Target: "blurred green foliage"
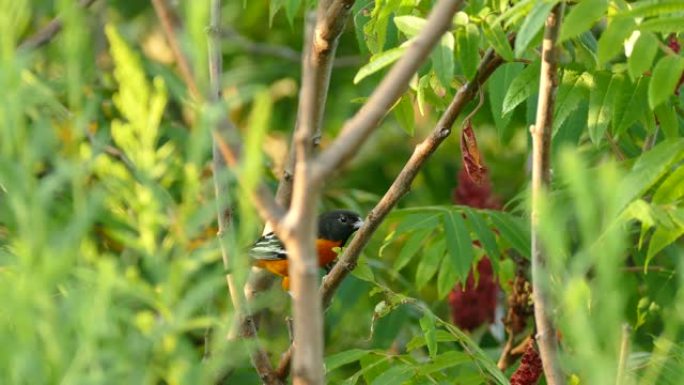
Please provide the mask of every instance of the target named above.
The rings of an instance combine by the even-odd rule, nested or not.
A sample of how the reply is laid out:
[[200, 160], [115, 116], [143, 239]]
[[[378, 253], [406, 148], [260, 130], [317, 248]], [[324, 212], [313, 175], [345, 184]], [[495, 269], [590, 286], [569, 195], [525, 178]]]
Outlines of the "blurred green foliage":
[[[304, 13], [315, 5], [313, 1], [225, 2], [222, 10], [225, 23], [223, 89], [226, 111], [218, 111], [189, 96], [150, 3], [114, 0], [83, 9], [74, 1], [0, 0], [0, 294], [0, 382], [4, 384], [133, 384], [258, 383], [244, 342], [225, 340], [234, 318], [215, 234], [216, 209], [211, 171], [211, 128], [227, 112], [245, 137], [245, 163], [221, 178], [235, 193], [228, 198], [236, 213], [230, 236], [231, 271], [243, 283], [249, 266], [244, 251], [259, 234], [260, 223], [244, 189], [263, 179], [275, 188], [296, 116]], [[527, 187], [528, 129], [534, 118], [539, 72], [538, 47], [544, 19], [556, 1], [469, 0], [392, 112], [348, 164], [327, 184], [321, 208], [346, 207], [366, 213], [384, 193], [416, 145], [430, 130], [459, 87], [474, 76], [482, 51], [490, 47], [507, 60], [485, 84], [485, 105], [472, 120], [494, 193], [506, 204], [506, 211], [476, 210], [451, 203], [461, 159], [457, 129], [432, 157], [366, 249], [356, 270], [343, 284], [325, 318], [327, 379], [332, 383], [479, 384], [486, 380], [505, 385], [512, 368], [503, 373], [495, 365], [504, 341], [494, 326], [466, 334], [450, 323], [446, 295], [487, 254], [504, 291], [509, 292], [516, 256], [529, 257]], [[555, 301], [554, 317], [562, 333], [563, 366], [575, 384], [616, 384], [623, 325], [631, 326], [624, 384], [678, 384], [684, 368], [684, 190], [683, 93], [675, 94], [684, 59], [671, 42], [681, 42], [683, 5], [677, 1], [584, 1], [567, 6], [554, 125], [553, 191], [547, 194], [542, 214], [544, 243], [550, 259], [547, 284]], [[347, 60], [333, 70], [321, 147], [329, 144], [421, 28], [434, 1], [425, 0], [357, 0], [336, 55]], [[183, 25], [177, 36], [202, 91], [208, 89], [207, 34], [210, 1], [173, 2]], [[274, 360], [289, 345], [284, 319], [289, 312], [289, 297], [277, 287], [263, 294], [256, 305], [270, 310], [261, 323], [260, 340]], [[59, 13], [65, 26], [50, 44], [30, 52], [16, 47]], [[512, 31], [518, 34], [512, 47], [506, 37]], [[248, 180], [239, 189], [235, 178]]]

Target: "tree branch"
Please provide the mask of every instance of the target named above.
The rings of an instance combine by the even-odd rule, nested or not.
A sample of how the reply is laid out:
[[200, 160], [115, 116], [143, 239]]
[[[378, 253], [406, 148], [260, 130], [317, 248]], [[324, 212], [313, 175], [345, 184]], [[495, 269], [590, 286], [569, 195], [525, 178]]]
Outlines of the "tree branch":
[[[241, 48], [246, 52], [254, 55], [269, 56], [293, 62], [297, 62], [301, 61], [302, 53], [287, 46], [276, 45], [272, 44], [256, 42], [248, 38], [232, 28], [226, 27], [222, 30], [222, 37], [229, 39], [231, 43]], [[349, 55], [336, 58], [333, 62], [333, 68], [351, 67], [363, 64], [363, 57], [358, 55]]]
[[[476, 95], [480, 87], [498, 67], [503, 63], [502, 59], [490, 49], [482, 59], [474, 80], [461, 87], [454, 98], [441, 117], [431, 134], [416, 146], [412, 155], [383, 197], [370, 212], [364, 222], [364, 226], [358, 231], [333, 268], [323, 280], [320, 291], [323, 301], [324, 307], [328, 306], [336, 290], [344, 279], [355, 267], [361, 252], [386, 216], [401, 198], [409, 191], [411, 183], [424, 164], [451, 132], [451, 127], [464, 108]], [[289, 366], [293, 351], [291, 346], [282, 356], [276, 371], [281, 379], [287, 377]]]
[[[60, 32], [63, 27], [63, 23], [60, 16], [57, 16], [50, 21], [47, 25], [37, 32], [24, 40], [19, 46], [19, 50], [34, 50], [50, 42]], [[79, 0], [79, 6], [86, 8], [93, 4], [96, 0]]]
[[157, 15], [161, 23], [164, 34], [172, 52], [179, 69], [181, 77], [187, 86], [192, 97], [197, 98], [201, 97], [200, 93], [187, 57], [181, 49], [176, 36], [175, 30], [180, 30], [182, 27], [178, 18], [170, 8], [165, 0], [151, 0]]
[[426, 26], [414, 40], [402, 58], [396, 63], [374, 91], [360, 110], [349, 120], [345, 124], [339, 136], [326, 151], [319, 156], [315, 163], [314, 178], [321, 181], [349, 160], [377, 125], [391, 107], [407, 88], [410, 80], [423, 62], [428, 56], [441, 37], [451, 26], [453, 16], [462, 4], [463, 0], [440, 0], [430, 12]]
[[[296, 137], [300, 127], [300, 121], [308, 114], [314, 115], [313, 133], [307, 140], [312, 147], [312, 152], [318, 147], [331, 73], [334, 65], [334, 57], [340, 36], [348, 19], [353, 1], [347, 0], [328, 0], [321, 3], [321, 16], [317, 24], [316, 17], [307, 17], [305, 32], [305, 51], [298, 59], [302, 61], [302, 69], [303, 79], [313, 75], [313, 83], [317, 93], [311, 111], [307, 111], [307, 99], [303, 93], [306, 88], [302, 86], [297, 116], [297, 121], [287, 161], [276, 194], [276, 203], [283, 207], [289, 206], [292, 197], [295, 160]], [[257, 268], [253, 268], [244, 289], [248, 303], [260, 292], [266, 290], [271, 284], [274, 277], [270, 274], [264, 274]], [[244, 329], [247, 323], [256, 324], [257, 314], [249, 314], [242, 319], [240, 329]], [[237, 34], [231, 34], [234, 43], [239, 44], [252, 43]], [[312, 47], [311, 38], [313, 29], [322, 31], [316, 34], [319, 38], [318, 42]], [[268, 221], [263, 233], [271, 231], [275, 222]], [[316, 63], [317, 70], [313, 72], [309, 71], [310, 63]], [[311, 293], [317, 293], [317, 281]], [[287, 51], [287, 56], [295, 53]], [[284, 53], [280, 48], [277, 52]], [[315, 219], [310, 223], [316, 223]]]
[[466, 104], [472, 101], [480, 87], [498, 67], [503, 63], [502, 59], [490, 49], [482, 60], [475, 78], [470, 82], [461, 87], [429, 136], [416, 146], [411, 156], [390, 187], [378, 203], [370, 212], [364, 222], [364, 226], [359, 230], [336, 264], [324, 280], [321, 288], [324, 304], [328, 304], [341, 282], [355, 267], [361, 252], [379, 226], [398, 201], [402, 197], [409, 191], [412, 182], [424, 164], [451, 132], [453, 124], [458, 116], [463, 110]]
[[[229, 193], [227, 182], [220, 177], [225, 176], [226, 166], [226, 161], [236, 161], [235, 153], [231, 151], [230, 146], [223, 140], [236, 131], [231, 122], [222, 118], [213, 136], [213, 164], [214, 184], [216, 196], [218, 221], [219, 230], [217, 236], [221, 247], [221, 251], [224, 267], [229, 271], [230, 263], [228, 249], [226, 243], [226, 230], [231, 225], [232, 213], [227, 201]], [[220, 47], [220, 37], [214, 32], [219, 30], [221, 23], [221, 0], [211, 0], [211, 19], [209, 39], [209, 53], [210, 91], [209, 100], [215, 104], [221, 103], [221, 91], [222, 55]], [[245, 323], [241, 331], [241, 335], [246, 338], [254, 338], [256, 343], [254, 349], [251, 353], [252, 363], [264, 384], [282, 384], [275, 376], [268, 356], [256, 340], [256, 326], [252, 323]], [[244, 314], [242, 295], [234, 280], [232, 274], [227, 274], [226, 278], [232, 301], [237, 314]]]
[[563, 10], [563, 3], [559, 3], [553, 8], [546, 21], [541, 54], [541, 69], [538, 104], [535, 123], [531, 128], [533, 142], [532, 197], [531, 227], [532, 233], [532, 278], [535, 320], [537, 329], [537, 339], [547, 384], [552, 385], [560, 385], [565, 384], [565, 379], [560, 366], [556, 330], [551, 318], [553, 309], [548, 286], [548, 273], [545, 269], [547, 256], [543, 249], [539, 229], [542, 225], [539, 220], [539, 213], [543, 192], [550, 184], [550, 147], [556, 89], [558, 84], [557, 74], [558, 54], [557, 42]]
[[[320, 142], [321, 131], [334, 59], [340, 36], [349, 16], [354, 0], [327, 0], [321, 2], [321, 8], [325, 11], [319, 11], [314, 34], [316, 38], [312, 42], [313, 46], [309, 52], [305, 52], [303, 58], [311, 56], [310, 60], [315, 63], [318, 68], [314, 82], [318, 96], [313, 108], [315, 117], [313, 131], [311, 138], [312, 145], [315, 151]], [[294, 138], [291, 147], [276, 194], [276, 201], [285, 207], [289, 205], [292, 193], [293, 169], [295, 161]], [[298, 106], [297, 120], [294, 132], [297, 132], [302, 113], [303, 99], [300, 94], [300, 102]]]

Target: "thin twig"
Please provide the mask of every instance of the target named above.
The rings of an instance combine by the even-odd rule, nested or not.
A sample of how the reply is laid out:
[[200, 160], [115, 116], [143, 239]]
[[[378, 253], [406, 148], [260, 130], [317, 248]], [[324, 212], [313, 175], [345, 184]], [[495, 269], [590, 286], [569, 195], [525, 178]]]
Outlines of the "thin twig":
[[439, 0], [428, 16], [425, 27], [414, 40], [400, 60], [396, 63], [374, 91], [360, 110], [349, 120], [345, 123], [339, 136], [315, 161], [314, 178], [318, 180], [323, 180], [352, 157], [370, 134], [377, 126], [386, 113], [407, 88], [410, 80], [428, 56], [443, 34], [450, 28], [453, 16], [462, 4], [463, 0]]
[[[228, 249], [226, 244], [227, 230], [231, 224], [232, 214], [227, 198], [230, 193], [227, 182], [224, 178], [226, 169], [226, 162], [229, 157], [230, 147], [223, 139], [232, 135], [237, 130], [228, 119], [221, 119], [213, 137], [213, 172], [217, 206], [218, 224], [219, 229], [217, 235], [220, 245], [224, 266], [229, 272], [230, 268]], [[222, 57], [220, 37], [215, 33], [221, 26], [221, 0], [211, 0], [211, 21], [208, 45], [209, 53], [210, 91], [209, 100], [216, 105], [221, 102], [221, 89]], [[275, 376], [268, 356], [265, 351], [258, 343], [255, 337], [257, 333], [255, 325], [247, 322], [241, 332], [243, 337], [255, 339], [255, 346], [251, 353], [252, 363], [264, 384], [281, 384], [280, 380]], [[243, 310], [243, 301], [241, 293], [234, 280], [232, 274], [227, 274], [226, 278], [232, 301], [237, 314], [245, 314], [249, 312]]]
[[[318, 117], [316, 105], [319, 104], [320, 92], [326, 91], [318, 88], [316, 82], [321, 67], [313, 59], [315, 55], [314, 31], [318, 31], [318, 25], [313, 29], [307, 22], [305, 49], [302, 72], [302, 84], [298, 122], [295, 134], [295, 170], [291, 206], [283, 222], [279, 236], [287, 248], [290, 285], [290, 292], [293, 298], [292, 305], [294, 340], [293, 344], [297, 346], [293, 359], [293, 384], [323, 385], [324, 379], [323, 357], [324, 353], [323, 320], [321, 300], [317, 293], [318, 283], [318, 259], [315, 245], [317, 205], [320, 195], [321, 184], [311, 179], [311, 160], [313, 153], [313, 146], [310, 139], [314, 133]], [[320, 1], [317, 19], [322, 22], [321, 14], [325, 11], [325, 1]]]
[[[303, 78], [313, 74], [308, 73], [309, 62], [316, 63], [318, 69], [313, 73], [316, 92], [316, 100], [310, 113], [315, 115], [313, 133], [308, 140], [314, 152], [318, 147], [326, 101], [332, 69], [334, 65], [334, 56], [343, 27], [347, 22], [353, 1], [347, 0], [321, 1], [321, 8], [327, 11], [319, 18], [318, 27], [315, 17], [307, 17], [305, 21], [306, 25], [305, 31], [314, 28], [321, 32], [315, 35], [319, 37], [312, 49], [311, 46], [315, 43], [305, 44], [305, 53], [301, 55], [295, 51], [289, 51], [274, 47], [267, 47], [263, 45], [254, 46], [248, 39], [242, 37], [238, 34], [229, 35], [236, 44], [259, 49], [268, 48], [268, 52], [282, 54], [292, 57], [295, 53], [298, 60], [302, 61]], [[290, 152], [276, 194], [276, 203], [284, 207], [289, 206], [292, 194], [295, 162], [295, 134], [290, 148]], [[253, 267], [245, 287], [245, 292], [248, 304], [262, 291], [266, 290], [273, 281], [273, 276]], [[304, 114], [305, 98], [301, 94], [297, 117], [297, 122], [294, 132], [298, 131], [300, 120]], [[242, 323], [254, 322], [258, 315], [250, 314], [243, 318]], [[267, 224], [263, 233], [273, 230], [273, 222], [266, 220]], [[289, 371], [290, 360], [288, 360], [286, 372]], [[311, 58], [307, 54], [312, 51]], [[289, 350], [290, 357], [293, 350]], [[311, 292], [316, 293], [315, 289]]]
[[629, 357], [630, 343], [629, 345], [630, 340], [631, 328], [628, 324], [624, 324], [622, 328], [620, 350], [617, 372], [616, 379], [616, 385], [624, 385], [626, 381], [627, 371], [627, 362]]
[[606, 132], [606, 138], [611, 148], [611, 149], [615, 155], [620, 161], [624, 161], [626, 158], [624, 154], [615, 140], [610, 133]]
[[[63, 27], [63, 23], [60, 16], [57, 16], [50, 21], [47, 25], [37, 32], [24, 40], [19, 46], [19, 49], [24, 50], [34, 50], [50, 42], [60, 32]], [[93, 4], [96, 0], [79, 0], [79, 6], [86, 8]]]
[[533, 143], [532, 192], [532, 211], [531, 215], [532, 245], [532, 276], [534, 308], [537, 331], [537, 339], [547, 384], [552, 385], [560, 385], [565, 384], [565, 378], [561, 369], [558, 354], [558, 345], [556, 329], [552, 320], [553, 305], [549, 291], [549, 281], [546, 269], [547, 261], [547, 256], [543, 249], [539, 229], [543, 226], [539, 219], [539, 211], [544, 189], [550, 185], [550, 146], [556, 90], [558, 85], [557, 68], [559, 56], [557, 42], [564, 7], [562, 2], [553, 7], [546, 21], [542, 46], [539, 94], [535, 124], [531, 128]]
[[[286, 60], [292, 62], [299, 62], [302, 56], [301, 52], [286, 46], [264, 43], [256, 42], [241, 34], [233, 28], [225, 27], [221, 32], [222, 37], [229, 40], [229, 42], [239, 47], [246, 52], [255, 55], [268, 56]], [[348, 55], [339, 57], [334, 59], [333, 64], [333, 68], [353, 67], [363, 64], [364, 58], [358, 55]]]
[[[440, 119], [432, 133], [418, 145], [400, 173], [383, 197], [371, 211], [365, 220], [364, 225], [358, 232], [332, 269], [323, 280], [321, 290], [324, 305], [327, 307], [336, 290], [344, 279], [355, 267], [361, 252], [388, 213], [409, 190], [412, 182], [423, 165], [450, 133], [455, 120], [467, 104], [473, 99], [481, 84], [504, 62], [490, 49], [482, 60], [474, 80], [461, 87], [449, 106]], [[287, 377], [289, 365], [294, 348], [292, 346], [282, 355], [276, 371], [281, 379]]]
[[[311, 56], [310, 60], [318, 66], [315, 84], [317, 91], [317, 99], [314, 107], [315, 121], [311, 140], [314, 151], [319, 147], [322, 125], [334, 59], [340, 36], [349, 16], [354, 1], [346, 0], [328, 0], [322, 3], [326, 10], [324, 14], [319, 14], [315, 32], [316, 39], [312, 42]], [[293, 169], [295, 160], [294, 143], [291, 143], [290, 150], [276, 194], [276, 201], [287, 208], [291, 199], [292, 191]], [[299, 125], [302, 108], [302, 97], [298, 107], [297, 120], [295, 127], [295, 133]]]
[[172, 52], [179, 69], [181, 77], [188, 88], [192, 97], [197, 98], [201, 96], [188, 59], [181, 49], [176, 36], [176, 30], [183, 30], [179, 19], [169, 6], [165, 0], [151, 0], [162, 27], [164, 34]]

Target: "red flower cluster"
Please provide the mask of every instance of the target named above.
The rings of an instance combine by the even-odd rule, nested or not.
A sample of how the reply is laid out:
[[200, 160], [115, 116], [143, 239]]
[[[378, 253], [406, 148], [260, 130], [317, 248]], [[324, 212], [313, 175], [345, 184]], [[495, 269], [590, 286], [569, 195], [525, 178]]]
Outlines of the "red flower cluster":
[[670, 34], [672, 35], [669, 35], [667, 43], [668, 47], [678, 54], [680, 53], [681, 47], [679, 42], [675, 34]]
[[510, 382], [511, 385], [536, 385], [543, 371], [542, 362], [538, 353], [534, 346], [534, 341], [530, 339], [527, 347], [522, 357], [520, 366], [516, 370], [511, 377]]
[[[455, 325], [465, 330], [472, 330], [485, 323], [490, 323], [494, 321], [497, 297], [499, 288], [495, 278], [490, 260], [485, 256], [477, 265], [479, 279], [476, 287], [474, 273], [470, 272], [466, 281], [465, 290], [460, 283], [453, 289], [449, 296], [449, 301], [452, 312], [452, 318]], [[465, 205], [476, 208], [497, 209], [501, 207], [500, 201], [492, 194], [490, 181], [486, 172], [479, 183], [475, 183], [464, 168], [459, 171], [458, 178], [458, 186], [453, 190], [452, 197], [454, 203]]]
[[491, 261], [487, 258], [483, 258], [477, 265], [479, 281], [475, 287], [475, 280], [472, 271], [467, 278], [465, 290], [460, 283], [449, 293], [449, 302], [452, 312], [452, 318], [455, 325], [464, 330], [472, 330], [485, 323], [490, 323], [494, 321], [497, 296], [499, 289], [494, 276]]
[[481, 183], [477, 184], [469, 177], [465, 169], [460, 169], [458, 176], [458, 184], [452, 193], [452, 201], [455, 203], [465, 205], [476, 208], [485, 209], [501, 209], [501, 203], [497, 197], [492, 194], [491, 187], [491, 182], [486, 174]]

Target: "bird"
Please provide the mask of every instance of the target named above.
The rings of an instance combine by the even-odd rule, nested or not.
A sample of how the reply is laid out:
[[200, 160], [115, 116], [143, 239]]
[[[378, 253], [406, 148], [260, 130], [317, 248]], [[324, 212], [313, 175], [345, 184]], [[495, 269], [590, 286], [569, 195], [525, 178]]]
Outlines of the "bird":
[[[318, 222], [316, 244], [319, 266], [323, 267], [327, 266], [337, 258], [336, 248], [343, 246], [354, 232], [361, 228], [364, 222], [360, 215], [350, 210], [332, 210], [319, 215]], [[267, 270], [276, 275], [283, 277], [282, 286], [285, 291], [289, 289], [288, 253], [283, 243], [274, 232], [269, 232], [258, 239], [249, 250], [249, 255], [253, 260], [256, 266]]]

